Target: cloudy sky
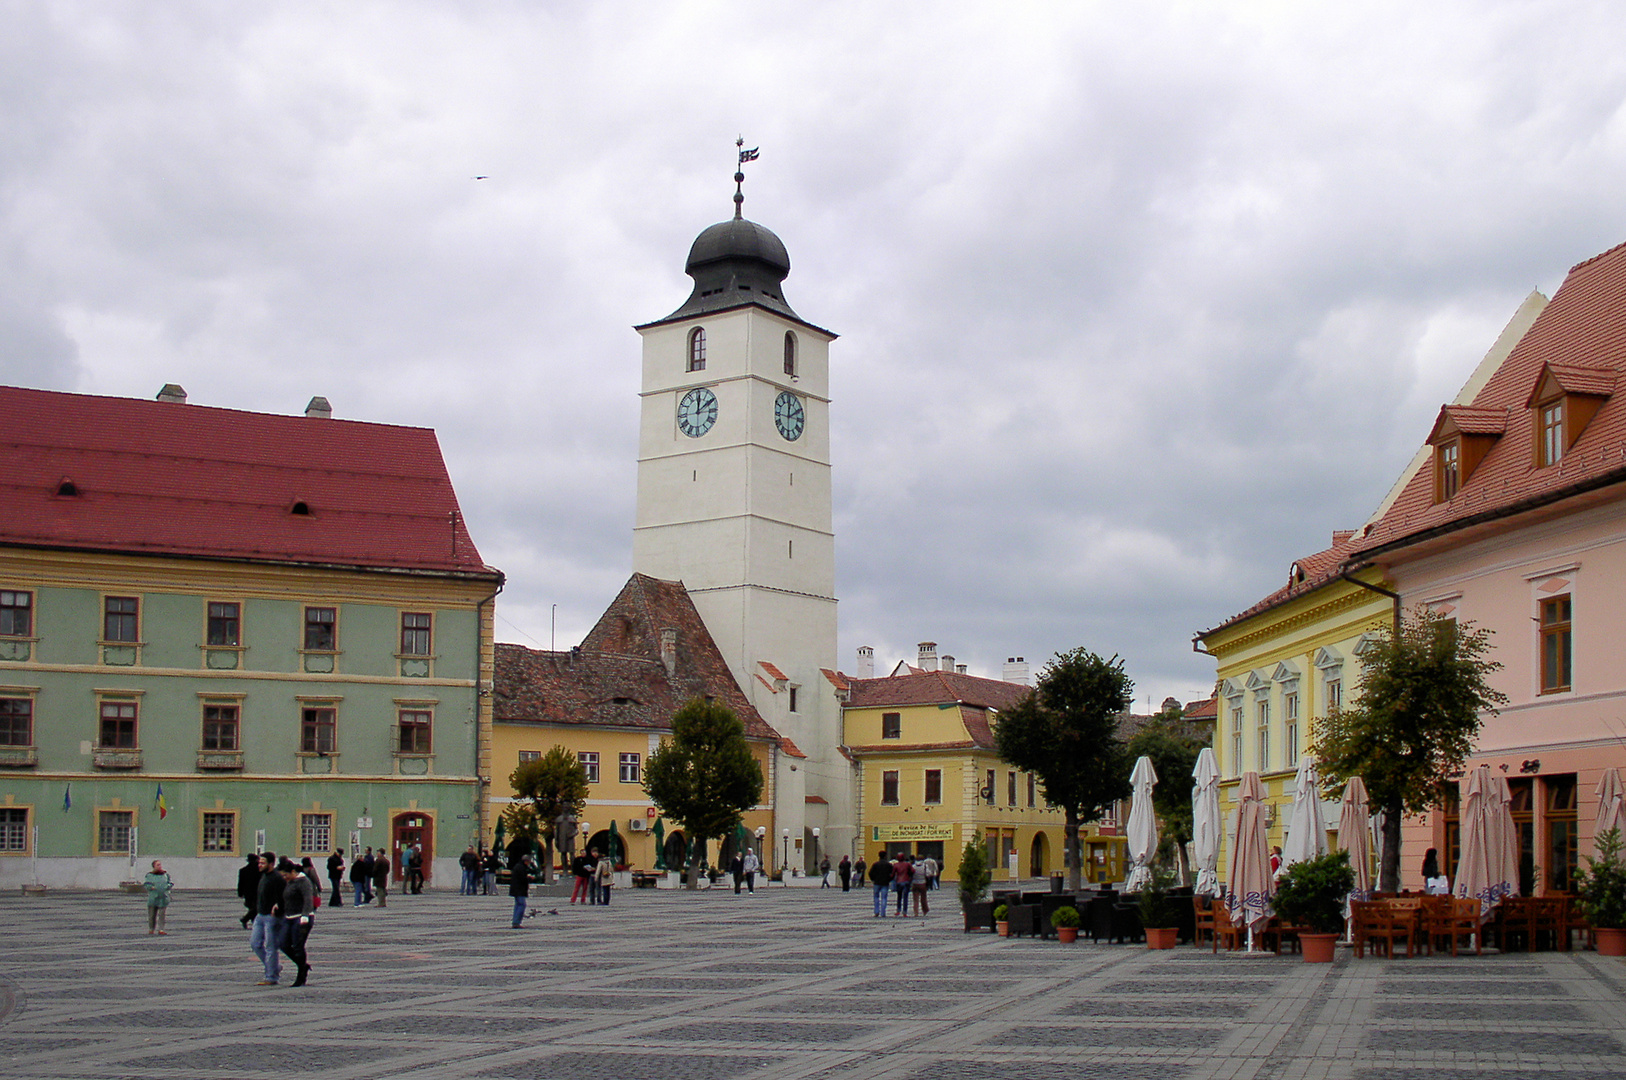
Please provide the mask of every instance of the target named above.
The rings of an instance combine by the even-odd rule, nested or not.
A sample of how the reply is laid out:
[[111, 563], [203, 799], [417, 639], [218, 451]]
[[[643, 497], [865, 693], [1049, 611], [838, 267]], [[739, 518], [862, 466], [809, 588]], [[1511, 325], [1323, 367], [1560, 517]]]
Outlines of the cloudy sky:
[[197, 403], [295, 414], [321, 393], [340, 417], [435, 427], [481, 553], [508, 574], [498, 636], [534, 645], [577, 642], [630, 573], [640, 342], [631, 325], [667, 315], [689, 294], [682, 263], [695, 234], [730, 214], [736, 135], [763, 149], [748, 178], [746, 213], [782, 236], [793, 258], [785, 296], [805, 319], [841, 333], [831, 358], [842, 666], [866, 643], [886, 667], [929, 638], [981, 675], [1078, 645], [1125, 656], [1142, 700], [1207, 695], [1214, 669], [1189, 640], [1284, 582], [1289, 562], [1365, 519], [1529, 290], [1551, 294], [1570, 265], [1626, 240], [1626, 64], [1618, 5], [1606, 3], [722, 3], [94, 3], [0, 0], [0, 380], [25, 386], [147, 398], [178, 381]]

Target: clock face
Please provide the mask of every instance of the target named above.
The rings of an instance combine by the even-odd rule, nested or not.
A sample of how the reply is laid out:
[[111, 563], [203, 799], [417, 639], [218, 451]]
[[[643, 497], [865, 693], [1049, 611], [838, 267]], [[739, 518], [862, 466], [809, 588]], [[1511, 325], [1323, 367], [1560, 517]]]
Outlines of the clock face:
[[787, 391], [778, 394], [775, 404], [775, 421], [779, 432], [786, 440], [793, 441], [799, 438], [803, 431], [805, 418], [805, 410], [801, 398]]
[[718, 403], [715, 394], [708, 388], [700, 387], [688, 391], [680, 401], [677, 412], [679, 429], [689, 437], [700, 437], [710, 430], [716, 420], [718, 412]]

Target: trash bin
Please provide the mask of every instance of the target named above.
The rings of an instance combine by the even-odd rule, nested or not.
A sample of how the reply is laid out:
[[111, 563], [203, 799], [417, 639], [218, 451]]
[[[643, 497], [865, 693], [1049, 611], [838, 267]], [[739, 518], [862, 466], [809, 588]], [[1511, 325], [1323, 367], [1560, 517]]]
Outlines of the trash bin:
[[1057, 872], [1050, 875], [1050, 893], [1058, 895], [1064, 893], [1065, 879], [1064, 874]]

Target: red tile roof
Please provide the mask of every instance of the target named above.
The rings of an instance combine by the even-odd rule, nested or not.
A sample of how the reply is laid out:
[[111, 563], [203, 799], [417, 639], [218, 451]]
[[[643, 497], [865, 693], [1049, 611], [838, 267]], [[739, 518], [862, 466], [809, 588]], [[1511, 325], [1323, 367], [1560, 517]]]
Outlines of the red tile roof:
[[1218, 715], [1217, 696], [1213, 696], [1204, 700], [1187, 703], [1183, 710], [1183, 719], [1190, 721], [1199, 721], [1216, 720]]
[[1506, 429], [1451, 500], [1434, 503], [1434, 469], [1419, 469], [1385, 513], [1358, 542], [1353, 561], [1532, 509], [1626, 482], [1626, 394], [1608, 397], [1558, 464], [1538, 469], [1533, 458], [1535, 412], [1527, 406], [1538, 383], [1549, 372], [1566, 392], [1596, 396], [1611, 393], [1618, 373], [1626, 369], [1626, 244], [1574, 266], [1550, 302], [1470, 404], [1475, 409], [1506, 414]]
[[1248, 608], [1208, 630], [1201, 631], [1196, 637], [1203, 638], [1312, 592], [1338, 579], [1342, 571], [1345, 558], [1355, 547], [1354, 533], [1342, 529], [1333, 533], [1334, 542], [1331, 547], [1297, 560], [1290, 566], [1288, 583]]
[[[466, 528], [435, 434], [430, 429], [298, 416], [283, 416], [185, 404], [0, 387], [0, 456], [7, 464], [0, 478], [0, 545], [501, 576], [483, 563]], [[58, 494], [67, 481], [78, 494]], [[302, 502], [310, 513], [292, 512]]]
[[1448, 404], [1442, 407], [1430, 436], [1431, 441], [1449, 425], [1465, 435], [1500, 435], [1504, 433], [1507, 419], [1506, 409], [1490, 409]]
[[989, 712], [1012, 708], [1032, 692], [1032, 687], [952, 672], [912, 669], [910, 674], [868, 679], [841, 677], [849, 689], [846, 706], [867, 708], [897, 706], [934, 705], [958, 708], [968, 740], [923, 746], [915, 743], [903, 747], [896, 743], [873, 747], [856, 747], [857, 751], [910, 751], [978, 747], [992, 750], [994, 743]]
[[[744, 723], [748, 737], [777, 742], [794, 757], [803, 755], [761, 717], [734, 679], [682, 584], [634, 574], [576, 651], [548, 652], [505, 643], [496, 644], [494, 694], [495, 722], [595, 726], [670, 731], [672, 714], [692, 699], [708, 695], [729, 707]], [[677, 630], [674, 666], [669, 675], [661, 654], [661, 630]]]

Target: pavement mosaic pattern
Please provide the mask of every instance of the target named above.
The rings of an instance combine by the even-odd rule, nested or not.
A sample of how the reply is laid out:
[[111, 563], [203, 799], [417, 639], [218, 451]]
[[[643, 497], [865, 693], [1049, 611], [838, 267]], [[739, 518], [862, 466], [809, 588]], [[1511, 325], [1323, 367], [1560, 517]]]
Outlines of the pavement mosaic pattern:
[[0, 1076], [42, 1080], [283, 1080], [296, 1074], [339, 1080], [470, 1077], [482, 1080], [726, 1080], [1016, 1080], [1106, 1076], [1123, 1080], [1451, 1080], [1466, 1077], [1571, 1080], [1626, 1077], [1626, 963], [1588, 953], [1355, 960], [1344, 950], [1334, 965], [1304, 965], [1298, 958], [1006, 939], [963, 932], [950, 902], [928, 919], [872, 919], [867, 894], [777, 888], [737, 898], [728, 892], [618, 891], [610, 908], [569, 907], [564, 896], [537, 896], [540, 915], [511, 930], [508, 897], [392, 896], [388, 909], [322, 909], [309, 945], [314, 968], [308, 986], [260, 987], [235, 898], [219, 892], [178, 892], [165, 937], [147, 936], [141, 898], [100, 892], [0, 899]]

